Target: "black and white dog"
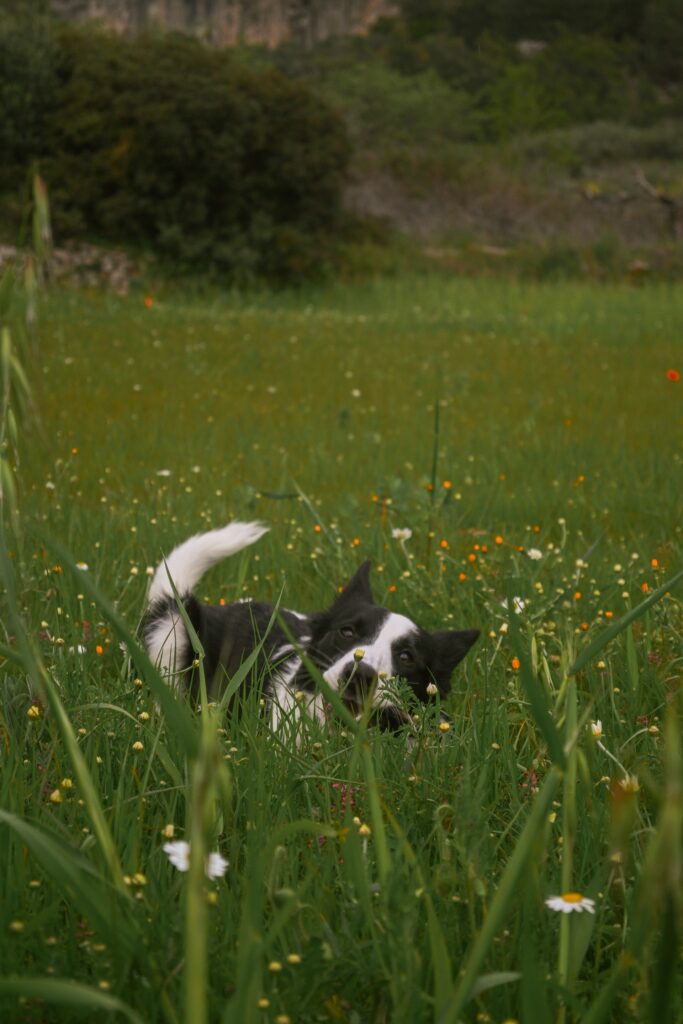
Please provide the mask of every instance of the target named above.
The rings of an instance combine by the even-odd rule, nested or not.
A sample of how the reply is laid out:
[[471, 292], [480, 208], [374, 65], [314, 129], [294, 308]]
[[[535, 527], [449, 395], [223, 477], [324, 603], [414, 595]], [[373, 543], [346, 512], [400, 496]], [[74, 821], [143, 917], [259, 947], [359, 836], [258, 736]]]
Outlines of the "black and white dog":
[[260, 642], [264, 641], [252, 677], [263, 681], [263, 695], [269, 703], [272, 728], [304, 711], [322, 724], [326, 719], [326, 703], [299, 655], [303, 652], [345, 704], [357, 714], [369, 699], [381, 728], [395, 729], [410, 721], [395, 699], [395, 679], [404, 679], [417, 699], [425, 703], [438, 693], [443, 697], [449, 693], [451, 673], [479, 636], [479, 630], [427, 632], [406, 617], [374, 604], [369, 580], [370, 562], [364, 562], [328, 609], [307, 614], [281, 608], [278, 614], [290, 634], [289, 638], [277, 619], [268, 632], [274, 606], [249, 600], [222, 606], [203, 605], [191, 591], [209, 568], [257, 541], [268, 529], [259, 522], [231, 522], [228, 526], [191, 537], [176, 548], [157, 568], [151, 584], [142, 633], [149, 656], [175, 687], [197, 691], [195, 656], [174, 592], [179, 596], [204, 650], [204, 670], [209, 698], [218, 699], [222, 687]]

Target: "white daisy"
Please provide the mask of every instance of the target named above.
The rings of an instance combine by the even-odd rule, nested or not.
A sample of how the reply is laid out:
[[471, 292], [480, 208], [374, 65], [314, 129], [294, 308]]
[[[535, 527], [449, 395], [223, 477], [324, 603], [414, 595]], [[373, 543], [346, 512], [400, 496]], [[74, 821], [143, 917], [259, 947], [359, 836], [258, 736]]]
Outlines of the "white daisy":
[[185, 872], [189, 870], [190, 864], [190, 844], [182, 840], [165, 843], [163, 847], [172, 865], [180, 871]]
[[600, 719], [595, 721], [591, 722], [591, 731], [593, 736], [597, 739], [601, 739], [603, 735], [602, 723]]
[[546, 899], [545, 903], [550, 909], [567, 914], [574, 912], [583, 912], [584, 910], [592, 914], [595, 912], [595, 901], [577, 892], [569, 892], [558, 896], [553, 896]]
[[226, 872], [230, 863], [217, 852], [212, 852], [207, 857], [205, 865], [205, 872], [208, 878], [213, 879], [222, 877]]
[[[522, 598], [518, 596], [513, 596], [513, 608], [516, 614], [521, 614], [524, 610], [525, 606], [525, 602]], [[506, 597], [501, 603], [503, 608], [507, 610], [508, 606], [508, 601]]]
[[537, 548], [531, 548], [526, 551], [527, 556], [533, 561], [539, 560], [544, 556], [541, 550]]
[[81, 571], [88, 571], [89, 567], [87, 563], [83, 561], [80, 561], [76, 563], [76, 568], [80, 570]]
[[392, 538], [398, 540], [402, 542], [409, 540], [412, 536], [412, 530], [409, 528], [394, 528], [392, 531]]
[[[183, 840], [165, 843], [163, 847], [170, 861], [177, 870], [184, 872], [188, 871], [190, 866], [190, 844]], [[207, 857], [205, 863], [205, 873], [209, 879], [213, 879], [223, 877], [230, 863], [217, 852], [212, 852]]]

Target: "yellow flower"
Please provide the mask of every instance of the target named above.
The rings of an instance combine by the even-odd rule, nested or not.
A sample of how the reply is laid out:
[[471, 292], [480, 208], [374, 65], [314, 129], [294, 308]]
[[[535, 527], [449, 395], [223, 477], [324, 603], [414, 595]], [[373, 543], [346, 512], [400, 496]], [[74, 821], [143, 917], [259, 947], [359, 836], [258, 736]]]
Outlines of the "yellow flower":
[[276, 960], [274, 960], [268, 963], [268, 970], [274, 973], [282, 972], [283, 966], [281, 962]]
[[440, 731], [445, 733], [446, 732], [450, 730], [450, 723], [446, 721], [443, 721], [439, 723], [438, 727]]
[[170, 823], [165, 825], [161, 832], [161, 833], [164, 838], [171, 839], [174, 837], [174, 824]]
[[370, 827], [366, 824], [361, 824], [359, 828], [359, 835], [366, 836], [371, 835], [371, 831]]
[[302, 961], [302, 957], [297, 953], [289, 953], [286, 958], [288, 963], [294, 965], [300, 964]]
[[40, 706], [36, 704], [32, 704], [27, 711], [27, 716], [31, 719], [36, 719], [40, 718], [42, 714], [42, 710]]
[[50, 794], [49, 798], [50, 802], [56, 804], [60, 804], [62, 801], [62, 796], [60, 790], [56, 789]]
[[144, 744], [140, 741], [136, 741], [132, 744], [132, 748], [134, 752], [139, 752], [144, 750]]

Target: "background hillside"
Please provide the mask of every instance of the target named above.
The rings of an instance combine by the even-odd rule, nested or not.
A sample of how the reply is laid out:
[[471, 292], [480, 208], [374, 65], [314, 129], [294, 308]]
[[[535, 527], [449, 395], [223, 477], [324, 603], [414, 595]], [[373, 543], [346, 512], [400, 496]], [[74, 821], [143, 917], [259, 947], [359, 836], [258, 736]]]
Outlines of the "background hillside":
[[[216, 265], [221, 273], [273, 273], [250, 250], [260, 245], [254, 225], [241, 222], [239, 247], [250, 249], [248, 257], [220, 259], [216, 250], [237, 244], [232, 227], [218, 247], [210, 241], [217, 218], [203, 198], [189, 225], [178, 224], [185, 214], [166, 202], [152, 230], [121, 230], [120, 215], [83, 208], [81, 177], [93, 140], [72, 141], [67, 170], [61, 155], [65, 133], [51, 129], [64, 122], [65, 83], [94, 47], [107, 47], [124, 66], [135, 49], [136, 111], [144, 104], [153, 121], [160, 116], [155, 68], [169, 48], [182, 47], [183, 59], [168, 58], [163, 116], [177, 123], [187, 90], [172, 66], [195, 66], [193, 90], [200, 97], [210, 64], [241, 80], [271, 84], [260, 91], [266, 108], [274, 81], [289, 83], [292, 99], [287, 117], [276, 115], [268, 136], [275, 150], [278, 136], [301, 143], [295, 161], [302, 172], [300, 200], [326, 167], [323, 208], [336, 211], [323, 227], [326, 267], [359, 272], [415, 253], [455, 269], [559, 275], [679, 274], [683, 228], [683, 11], [675, 0], [562, 4], [552, 0], [446, 0], [293, 4], [254, 2], [205, 4], [119, 2], [107, 5], [55, 0], [39, 14], [17, 1], [0, 22], [0, 96], [3, 104], [5, 222], [11, 222], [12, 189], [32, 160], [40, 159], [55, 197], [57, 233], [151, 246], [176, 261]], [[99, 116], [97, 163], [108, 178], [106, 203], [111, 207], [111, 190], [135, 188], [161, 169], [151, 168], [126, 184], [114, 166], [130, 143], [130, 109], [112, 123], [91, 107], [96, 90], [88, 75], [81, 83], [76, 119], [87, 133]], [[207, 139], [205, 151], [184, 157], [192, 192], [209, 164], [214, 178], [206, 193], [214, 194], [223, 172], [210, 155], [221, 150]], [[296, 256], [282, 276], [292, 278], [322, 266], [302, 257], [310, 241], [307, 226], [295, 246]], [[263, 244], [269, 245], [283, 215], [267, 200]], [[165, 30], [179, 28], [221, 45], [206, 49], [193, 39]], [[301, 135], [294, 110], [318, 111]], [[179, 236], [204, 235], [204, 244], [195, 247], [177, 241]], [[238, 176], [254, 173], [254, 155], [237, 167]], [[104, 43], [103, 19], [120, 34]], [[265, 206], [254, 193], [247, 199], [251, 210]], [[153, 189], [140, 195], [144, 208], [156, 197]], [[228, 176], [232, 196], [245, 191]], [[289, 198], [280, 205], [293, 225]], [[181, 156], [174, 173], [183, 177]], [[139, 85], [143, 67], [149, 82]]]

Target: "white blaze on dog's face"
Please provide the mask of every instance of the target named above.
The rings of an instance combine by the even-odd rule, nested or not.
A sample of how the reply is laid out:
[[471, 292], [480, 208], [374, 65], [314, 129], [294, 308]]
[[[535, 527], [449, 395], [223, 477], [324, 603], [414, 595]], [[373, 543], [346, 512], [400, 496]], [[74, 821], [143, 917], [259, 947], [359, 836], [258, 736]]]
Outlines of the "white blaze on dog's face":
[[330, 610], [322, 618], [323, 632], [314, 641], [315, 658], [324, 667], [323, 678], [352, 708], [359, 709], [369, 696], [374, 707], [385, 708], [392, 703], [390, 679], [399, 677], [409, 684], [416, 698], [424, 702], [429, 700], [428, 685], [434, 682], [443, 697], [450, 691], [450, 674], [478, 637], [478, 631], [445, 631], [429, 633], [405, 616], [391, 612], [375, 604], [369, 584], [370, 563], [366, 562], [359, 569]]
[[[409, 640], [418, 635], [418, 626], [406, 617], [372, 606], [373, 614], [365, 613], [366, 623], [359, 621], [360, 608], [353, 623], [339, 629], [342, 635], [347, 632], [347, 638], [354, 641], [354, 645], [343, 653], [324, 673], [325, 680], [336, 691], [343, 690], [349, 676], [359, 675], [363, 681], [371, 681], [370, 676], [377, 680], [373, 702], [378, 703], [384, 679], [399, 675], [400, 665], [397, 656], [398, 650], [408, 649]], [[376, 625], [376, 631], [371, 632], [366, 628]], [[384, 614], [377, 618], [377, 612]]]

